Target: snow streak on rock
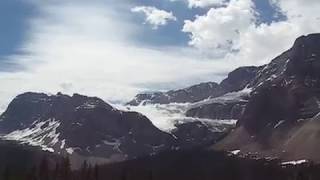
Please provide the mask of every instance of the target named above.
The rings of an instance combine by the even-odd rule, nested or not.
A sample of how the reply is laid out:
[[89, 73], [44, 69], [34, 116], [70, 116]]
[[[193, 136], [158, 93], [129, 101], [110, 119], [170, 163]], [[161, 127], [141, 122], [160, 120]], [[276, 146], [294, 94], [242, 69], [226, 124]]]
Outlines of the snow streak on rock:
[[[34, 146], [38, 146], [47, 151], [54, 152], [53, 146], [55, 146], [58, 142], [59, 144], [59, 133], [57, 133], [57, 129], [60, 125], [60, 122], [55, 120], [56, 119], [48, 119], [47, 121], [39, 122], [35, 121], [32, 126], [25, 129], [17, 130], [14, 131], [4, 136], [3, 138], [7, 140], [15, 140], [20, 142], [26, 144]], [[63, 144], [65, 143], [60, 143]]]

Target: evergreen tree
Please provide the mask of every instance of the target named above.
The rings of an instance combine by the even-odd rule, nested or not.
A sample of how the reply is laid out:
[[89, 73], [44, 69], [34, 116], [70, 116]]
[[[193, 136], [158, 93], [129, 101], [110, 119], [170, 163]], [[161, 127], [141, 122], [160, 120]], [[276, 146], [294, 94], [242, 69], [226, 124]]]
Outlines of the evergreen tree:
[[57, 162], [55, 166], [55, 168], [53, 172], [53, 177], [52, 175], [53, 180], [59, 180], [61, 176], [61, 170], [59, 162]]
[[92, 180], [92, 166], [89, 164], [87, 171], [86, 178], [86, 180]]
[[81, 167], [80, 174], [80, 178], [78, 179], [86, 180], [88, 168], [88, 164], [86, 160], [85, 160], [82, 165]]
[[148, 180], [152, 180], [153, 178], [153, 174], [152, 170], [150, 170], [148, 176]]
[[94, 168], [94, 180], [99, 180], [99, 168], [97, 164], [96, 164]]
[[3, 173], [3, 179], [6, 180], [10, 180], [11, 173], [10, 172], [10, 168], [7, 166], [6, 165]]
[[127, 175], [126, 174], [127, 170], [125, 168], [122, 172], [121, 176], [121, 180], [126, 180], [127, 179]]
[[29, 180], [37, 180], [38, 179], [37, 176], [37, 171], [35, 165], [28, 174], [26, 179]]
[[71, 165], [69, 157], [67, 155], [67, 157], [63, 159], [61, 170], [62, 180], [70, 180], [71, 178]]
[[39, 178], [42, 180], [49, 180], [49, 166], [48, 161], [46, 157], [44, 157], [41, 162], [39, 168]]

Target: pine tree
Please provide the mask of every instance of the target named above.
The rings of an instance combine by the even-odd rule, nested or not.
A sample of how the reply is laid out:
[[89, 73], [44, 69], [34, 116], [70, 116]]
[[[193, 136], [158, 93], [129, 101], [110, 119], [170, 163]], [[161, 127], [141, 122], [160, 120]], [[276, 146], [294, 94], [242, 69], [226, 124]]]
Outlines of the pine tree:
[[37, 176], [37, 171], [35, 165], [28, 174], [26, 179], [29, 180], [37, 180], [38, 179]]
[[62, 180], [70, 180], [71, 178], [71, 165], [69, 157], [67, 155], [67, 157], [63, 159], [61, 170]]
[[87, 171], [86, 178], [86, 180], [92, 180], [92, 166], [89, 164]]
[[96, 164], [94, 168], [94, 180], [99, 180], [99, 168], [97, 164]]
[[49, 166], [48, 161], [46, 157], [44, 157], [41, 162], [39, 168], [39, 178], [42, 180], [49, 180]]
[[55, 168], [53, 172], [53, 177], [52, 175], [53, 180], [59, 180], [61, 176], [61, 168], [59, 167], [61, 167], [59, 162], [57, 162], [55, 166]]
[[5, 166], [5, 168], [3, 174], [3, 179], [6, 180], [10, 180], [10, 176], [11, 176], [10, 170], [8, 166]]
[[80, 178], [78, 179], [86, 180], [87, 172], [88, 168], [88, 164], [86, 160], [85, 160], [82, 165], [81, 167], [80, 174]]
[[152, 170], [150, 170], [148, 175], [148, 177], [149, 175], [148, 180], [152, 180], [153, 178], [153, 174]]
[[127, 179], [127, 175], [126, 174], [127, 170], [125, 169], [123, 169], [121, 176], [121, 180], [126, 180]]

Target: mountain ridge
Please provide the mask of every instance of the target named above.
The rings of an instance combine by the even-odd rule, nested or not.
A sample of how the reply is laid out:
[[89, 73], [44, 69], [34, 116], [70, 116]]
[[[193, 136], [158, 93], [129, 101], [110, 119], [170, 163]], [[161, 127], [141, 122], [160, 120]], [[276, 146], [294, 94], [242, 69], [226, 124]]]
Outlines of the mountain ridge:
[[278, 59], [282, 59], [282, 64], [276, 67], [274, 72], [281, 72], [260, 83], [252, 92], [248, 103], [241, 117], [238, 122], [238, 127], [223, 140], [212, 147], [215, 149], [228, 150], [234, 149], [238, 149], [244, 153], [248, 153], [257, 152], [261, 155], [274, 156], [290, 159], [302, 158], [320, 161], [320, 157], [317, 154], [319, 148], [318, 145], [317, 135], [320, 131], [318, 122], [319, 118], [317, 114], [320, 112], [319, 100], [320, 96], [320, 76], [319, 72], [320, 66], [320, 34], [312, 34], [299, 37], [295, 42], [293, 47], [270, 63], [269, 68], [274, 65], [274, 61]]

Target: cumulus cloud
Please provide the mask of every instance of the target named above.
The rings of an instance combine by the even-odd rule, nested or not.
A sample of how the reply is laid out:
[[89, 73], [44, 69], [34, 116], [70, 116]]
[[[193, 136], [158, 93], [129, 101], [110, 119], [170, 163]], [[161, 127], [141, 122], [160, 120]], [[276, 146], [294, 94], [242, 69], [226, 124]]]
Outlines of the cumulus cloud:
[[145, 23], [152, 25], [153, 29], [157, 29], [159, 26], [163, 26], [167, 24], [169, 20], [170, 21], [176, 21], [177, 19], [173, 14], [172, 12], [168, 12], [164, 10], [157, 9], [156, 7], [146, 6], [138, 6], [131, 9], [132, 12], [144, 13], [145, 17]]
[[287, 17], [281, 21], [274, 21], [270, 23], [258, 23], [257, 15], [252, 0], [232, 0], [222, 7], [214, 7], [208, 10], [207, 14], [196, 17], [194, 20], [187, 20], [182, 30], [190, 35], [190, 39], [189, 44], [194, 47], [198, 48], [208, 53], [220, 53], [226, 59], [243, 62], [241, 64], [248, 65], [253, 64], [258, 65], [269, 62], [274, 57], [278, 55], [282, 52], [290, 48], [294, 40], [299, 36], [311, 33], [318, 32], [320, 28], [319, 14], [320, 2], [313, 0], [307, 3], [301, 0], [274, 0], [270, 1], [274, 7]]
[[190, 33], [190, 40], [189, 44], [198, 48], [202, 50], [215, 50], [221, 52], [229, 52], [238, 47], [240, 37], [248, 28], [254, 22], [255, 18], [253, 7], [253, 3], [249, 0], [231, 0], [227, 6], [223, 7], [215, 8], [211, 8], [205, 15], [201, 16], [197, 16], [195, 20], [186, 20], [183, 28], [183, 32]]

